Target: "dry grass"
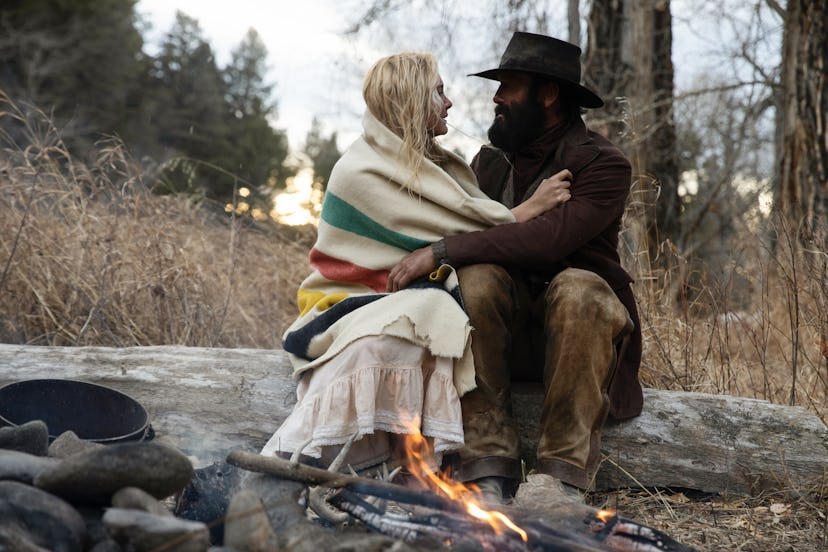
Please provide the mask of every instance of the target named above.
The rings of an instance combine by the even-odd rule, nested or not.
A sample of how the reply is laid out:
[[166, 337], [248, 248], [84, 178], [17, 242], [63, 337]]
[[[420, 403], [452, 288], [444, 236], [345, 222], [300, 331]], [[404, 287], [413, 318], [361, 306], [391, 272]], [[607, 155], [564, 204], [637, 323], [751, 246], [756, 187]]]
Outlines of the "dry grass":
[[[198, 346], [278, 348], [282, 331], [296, 314], [295, 290], [307, 271], [307, 251], [313, 238], [313, 229], [299, 230], [229, 217], [218, 206], [150, 193], [140, 168], [115, 140], [100, 146], [98, 162], [88, 166], [73, 161], [46, 117], [26, 118], [8, 102], [0, 113], [0, 129], [12, 129], [36, 144], [24, 150], [4, 146], [0, 154], [0, 342], [52, 345], [88, 345], [121, 346], [173, 344]], [[726, 278], [685, 274], [688, 263], [667, 248], [669, 268], [637, 280], [645, 343], [642, 379], [650, 387], [737, 395], [802, 406], [826, 420], [828, 377], [825, 272], [809, 256], [795, 250], [783, 231], [774, 256], [752, 235], [741, 236], [734, 267], [751, 285], [750, 305], [731, 306], [732, 282]], [[781, 494], [742, 499], [635, 490], [592, 496], [594, 503], [618, 508], [621, 514], [662, 529], [701, 550], [790, 551], [820, 550], [828, 547], [828, 500], [824, 486], [820, 490], [786, 489]], [[11, 136], [0, 134], [0, 142], [10, 142]]]
[[0, 292], [0, 341], [44, 345], [95, 345], [118, 346], [174, 344], [200, 346], [279, 348], [281, 332], [296, 313], [295, 289], [306, 271], [307, 242], [312, 239], [312, 231], [281, 231], [278, 226], [231, 218], [215, 206], [176, 197], [151, 194], [140, 170], [116, 141], [101, 145], [97, 162], [91, 167], [72, 161], [55, 132], [38, 119], [39, 128], [16, 112], [5, 111], [3, 119], [11, 120], [37, 144], [22, 150], [6, 148], [0, 151]]
[[610, 495], [599, 497], [601, 506], [617, 509], [621, 516], [644, 522], [665, 532], [677, 540], [701, 551], [788, 552], [813, 552], [826, 549], [828, 542], [827, 504], [825, 497], [793, 496], [788, 492], [751, 498], [731, 498], [719, 496], [694, 496], [680, 492], [672, 493], [661, 492], [656, 495], [641, 491], [620, 491]]
[[818, 270], [796, 255], [792, 256], [784, 244], [779, 245], [775, 256], [770, 256], [756, 236], [746, 234], [738, 242], [743, 249], [752, 248], [753, 254], [733, 253], [743, 261], [733, 269], [743, 272], [752, 291], [748, 306], [733, 307], [727, 300], [729, 291], [724, 283], [705, 276], [692, 292], [692, 298], [670, 295], [687, 284], [664, 285], [664, 274], [638, 285], [645, 350], [641, 373], [644, 384], [651, 387], [750, 397], [782, 404], [801, 406], [813, 412], [826, 422], [828, 403], [828, 364], [825, 275], [813, 273]]

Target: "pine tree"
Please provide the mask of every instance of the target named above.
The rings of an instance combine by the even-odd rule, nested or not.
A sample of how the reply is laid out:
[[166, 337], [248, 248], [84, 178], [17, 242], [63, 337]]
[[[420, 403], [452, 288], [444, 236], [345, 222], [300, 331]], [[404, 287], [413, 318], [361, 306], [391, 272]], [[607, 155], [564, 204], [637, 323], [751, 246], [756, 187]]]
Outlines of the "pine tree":
[[130, 121], [137, 87], [144, 67], [143, 40], [136, 27], [135, 0], [4, 0], [0, 7], [0, 86], [14, 102], [31, 104], [52, 115], [64, 139], [81, 155], [103, 134], [116, 133], [131, 137]]
[[228, 119], [225, 98], [226, 88], [210, 45], [204, 37], [197, 21], [179, 11], [173, 26], [164, 41], [153, 68], [155, 106], [153, 114], [153, 122], [159, 130], [159, 143], [166, 150], [163, 155], [174, 159], [172, 163], [167, 163], [162, 178], [165, 190], [197, 192], [211, 198], [222, 199], [232, 196], [234, 182], [221, 173], [220, 165], [229, 148], [227, 123]]
[[267, 49], [255, 29], [250, 29], [242, 41], [232, 53], [230, 64], [224, 69], [223, 74], [226, 85], [226, 99], [229, 118], [228, 129], [232, 136], [233, 148], [227, 152], [227, 168], [256, 190], [272, 187], [272, 183], [281, 183], [287, 175], [283, 164], [288, 152], [287, 140], [284, 132], [271, 126], [277, 115], [276, 103], [271, 99], [274, 86], [265, 81], [267, 66]]

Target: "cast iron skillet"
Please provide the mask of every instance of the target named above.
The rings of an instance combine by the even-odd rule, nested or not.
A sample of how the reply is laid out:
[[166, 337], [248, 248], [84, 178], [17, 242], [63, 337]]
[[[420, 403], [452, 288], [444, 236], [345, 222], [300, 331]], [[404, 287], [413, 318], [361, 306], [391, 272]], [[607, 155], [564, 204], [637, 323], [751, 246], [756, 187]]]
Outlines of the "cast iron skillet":
[[153, 434], [146, 411], [142, 405], [128, 395], [104, 386], [81, 381], [60, 379], [34, 379], [10, 383], [0, 388], [0, 426], [17, 426], [33, 420], [41, 420], [47, 424], [50, 442], [66, 431], [72, 430], [81, 439], [101, 443], [110, 443], [151, 439]]

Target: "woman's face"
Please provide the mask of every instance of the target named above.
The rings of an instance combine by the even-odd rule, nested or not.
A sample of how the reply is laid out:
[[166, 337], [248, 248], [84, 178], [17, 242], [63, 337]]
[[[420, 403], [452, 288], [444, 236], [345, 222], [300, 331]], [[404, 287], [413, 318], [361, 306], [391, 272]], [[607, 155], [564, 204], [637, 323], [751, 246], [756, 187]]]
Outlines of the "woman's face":
[[438, 81], [432, 93], [432, 112], [429, 116], [427, 123], [427, 128], [433, 136], [438, 136], [446, 134], [448, 130], [446, 120], [448, 109], [453, 105], [444, 92], [444, 87], [442, 79], [438, 77]]

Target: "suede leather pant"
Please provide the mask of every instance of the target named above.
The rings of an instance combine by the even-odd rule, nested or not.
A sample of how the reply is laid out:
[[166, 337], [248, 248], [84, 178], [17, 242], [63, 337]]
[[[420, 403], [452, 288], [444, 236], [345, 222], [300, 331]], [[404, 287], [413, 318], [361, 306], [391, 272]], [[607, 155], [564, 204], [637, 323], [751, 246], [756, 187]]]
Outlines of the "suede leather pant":
[[481, 264], [459, 268], [458, 273], [465, 306], [473, 327], [472, 340], [477, 388], [461, 398], [465, 443], [454, 466], [454, 476], [463, 482], [490, 475], [519, 480], [522, 476], [519, 430], [511, 414], [511, 381], [516, 380], [543, 380], [545, 394], [541, 417], [536, 469], [582, 489], [589, 488], [600, 460], [600, 435], [609, 407], [608, 388], [617, 364], [618, 344], [633, 328], [628, 312], [605, 281], [593, 272], [571, 268], [563, 270], [549, 284], [529, 282], [497, 265]]

